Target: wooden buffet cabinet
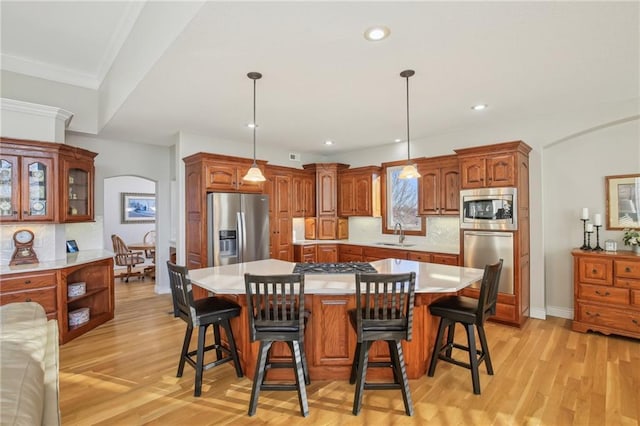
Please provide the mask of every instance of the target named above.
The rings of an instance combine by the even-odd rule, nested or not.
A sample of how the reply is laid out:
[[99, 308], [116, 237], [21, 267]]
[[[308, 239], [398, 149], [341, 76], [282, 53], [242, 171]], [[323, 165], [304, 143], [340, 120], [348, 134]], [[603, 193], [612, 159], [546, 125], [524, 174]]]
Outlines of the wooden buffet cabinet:
[[[114, 317], [115, 300], [114, 295], [114, 283], [113, 258], [109, 257], [101, 259], [79, 263], [75, 263], [59, 269], [46, 269], [27, 272], [3, 273], [0, 277], [0, 305], [16, 302], [37, 302], [43, 306], [48, 318], [57, 320], [59, 331], [59, 339], [61, 343], [65, 343], [108, 321]], [[70, 326], [68, 313], [81, 308], [89, 308], [89, 321], [79, 326]], [[77, 282], [84, 282], [86, 286], [86, 292], [82, 295], [74, 297], [68, 297], [68, 285]]]
[[[518, 196], [517, 215], [518, 226], [516, 231], [503, 231], [513, 233], [513, 276], [514, 290], [513, 294], [498, 293], [497, 313], [492, 319], [509, 325], [522, 326], [529, 316], [530, 302], [530, 227], [529, 204], [529, 154], [531, 147], [521, 141], [508, 142], [464, 149], [456, 149], [460, 167], [460, 189], [470, 189], [496, 187], [516, 187]], [[464, 265], [464, 230], [460, 230], [461, 264]], [[480, 290], [472, 288], [463, 289], [463, 294], [472, 297], [478, 297]]]
[[94, 160], [96, 153], [64, 144], [4, 138], [0, 138], [0, 223], [65, 223], [94, 221], [94, 181], [95, 177]]
[[640, 339], [640, 256], [630, 251], [607, 252], [585, 251], [575, 248], [572, 252], [573, 260], [574, 292], [574, 319], [572, 325], [572, 329], [579, 332], [596, 331], [606, 334], [616, 334]]

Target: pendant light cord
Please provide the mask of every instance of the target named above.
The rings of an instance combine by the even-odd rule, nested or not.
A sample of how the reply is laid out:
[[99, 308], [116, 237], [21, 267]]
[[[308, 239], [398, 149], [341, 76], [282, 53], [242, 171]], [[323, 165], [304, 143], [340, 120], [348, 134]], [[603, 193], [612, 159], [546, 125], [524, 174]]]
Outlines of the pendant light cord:
[[407, 148], [408, 160], [410, 163], [410, 140], [409, 119], [409, 76], [406, 77], [406, 111], [407, 133]]
[[257, 128], [256, 119], [256, 79], [253, 79], [253, 166], [256, 166], [256, 126]]

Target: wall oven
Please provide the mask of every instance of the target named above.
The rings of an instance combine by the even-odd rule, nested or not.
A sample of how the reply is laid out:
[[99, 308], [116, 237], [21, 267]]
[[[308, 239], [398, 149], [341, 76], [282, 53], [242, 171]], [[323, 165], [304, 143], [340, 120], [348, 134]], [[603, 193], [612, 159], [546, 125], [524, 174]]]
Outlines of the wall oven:
[[460, 191], [460, 228], [465, 229], [492, 230], [517, 230], [517, 189], [512, 187], [507, 187], [503, 188], [483, 188]]

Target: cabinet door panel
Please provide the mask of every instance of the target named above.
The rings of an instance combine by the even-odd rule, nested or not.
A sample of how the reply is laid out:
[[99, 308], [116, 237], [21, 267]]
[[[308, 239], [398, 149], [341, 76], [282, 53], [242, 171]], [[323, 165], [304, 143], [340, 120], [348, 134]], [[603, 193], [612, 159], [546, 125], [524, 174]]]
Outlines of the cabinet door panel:
[[303, 213], [305, 217], [311, 217], [315, 216], [316, 207], [315, 209], [316, 202], [315, 191], [315, 176], [305, 176], [303, 179], [303, 194], [304, 196]]
[[422, 175], [421, 181], [422, 189], [421, 193], [419, 194], [420, 198], [420, 214], [438, 214], [439, 180], [439, 171], [435, 169], [429, 170], [421, 171]]
[[338, 250], [336, 245], [323, 245], [317, 245], [317, 255], [316, 257], [318, 262], [323, 263], [333, 263], [338, 262]]
[[336, 239], [337, 231], [337, 223], [338, 219], [335, 217], [318, 217], [317, 227], [318, 239], [324, 240], [329, 239]]
[[208, 165], [206, 168], [206, 188], [210, 190], [235, 190], [237, 186], [237, 171], [235, 167], [219, 165]]
[[612, 274], [613, 276], [613, 267], [611, 259], [595, 258], [587, 258], [583, 257], [578, 260], [579, 274], [579, 282], [603, 285], [613, 285]]
[[354, 212], [357, 216], [372, 216], [372, 197], [371, 190], [372, 192], [371, 175], [363, 175], [354, 177], [354, 197], [355, 201]]
[[440, 204], [440, 214], [455, 215], [459, 215], [460, 177], [458, 167], [454, 167], [441, 169]]
[[313, 364], [317, 366], [347, 366], [351, 364], [355, 349], [356, 337], [348, 317], [348, 310], [355, 308], [355, 300], [353, 296], [324, 296], [314, 295], [313, 310], [312, 319], [315, 332], [313, 354]]
[[304, 180], [302, 176], [296, 175], [292, 177], [292, 198], [291, 207], [292, 205], [291, 213], [292, 217], [304, 217], [305, 203], [306, 203], [304, 191], [305, 191], [304, 184], [303, 185]]
[[461, 186], [463, 189], [480, 188], [485, 187], [485, 158], [471, 157], [469, 158], [465, 158], [460, 161], [461, 181]]
[[506, 155], [494, 156], [487, 158], [487, 186], [492, 187], [515, 186], [515, 160], [513, 154], [508, 154]]
[[339, 209], [338, 211], [338, 215], [343, 216], [350, 216], [355, 214], [355, 210], [356, 200], [354, 194], [354, 180], [353, 176], [341, 176], [339, 180], [338, 196], [339, 198], [338, 205]]
[[21, 199], [22, 209], [22, 221], [52, 221], [54, 217], [53, 171], [53, 163], [52, 159], [46, 158], [40, 158], [22, 157], [22, 195]]
[[6, 155], [2, 154], [0, 158], [0, 221], [14, 221], [19, 219], [20, 211], [20, 206], [19, 175], [18, 176], [19, 166], [19, 161], [17, 156]]
[[317, 215], [333, 215], [337, 214], [336, 207], [337, 198], [336, 193], [336, 177], [335, 172], [326, 172], [322, 173], [319, 173], [318, 178], [318, 210]]

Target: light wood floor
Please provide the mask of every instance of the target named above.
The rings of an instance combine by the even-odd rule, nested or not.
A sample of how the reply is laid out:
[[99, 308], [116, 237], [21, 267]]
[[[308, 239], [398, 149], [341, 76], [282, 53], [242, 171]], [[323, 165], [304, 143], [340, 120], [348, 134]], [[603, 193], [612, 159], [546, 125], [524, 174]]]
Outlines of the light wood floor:
[[413, 417], [405, 417], [400, 391], [365, 391], [362, 412], [358, 417], [351, 415], [354, 388], [346, 382], [314, 382], [307, 387], [310, 415], [306, 418], [300, 417], [296, 392], [261, 392], [257, 413], [253, 418], [246, 415], [252, 380], [236, 378], [232, 365], [226, 364], [205, 372], [202, 397], [193, 398], [194, 371], [188, 365], [182, 378], [174, 377], [185, 327], [183, 322], [169, 314], [171, 304], [170, 295], [155, 295], [152, 281], [144, 282], [133, 280], [127, 284], [116, 280], [116, 319], [60, 347], [60, 403], [63, 425], [208, 425], [245, 424], [382, 425], [390, 424], [475, 425], [638, 425], [640, 414], [640, 343], [636, 340], [570, 332], [570, 321], [554, 317], [546, 321], [529, 320], [521, 330], [491, 323], [486, 326], [495, 372], [495, 376], [488, 376], [483, 365], [481, 371], [482, 396], [472, 394], [469, 370], [440, 362], [434, 378], [424, 377], [410, 382], [415, 412]]

